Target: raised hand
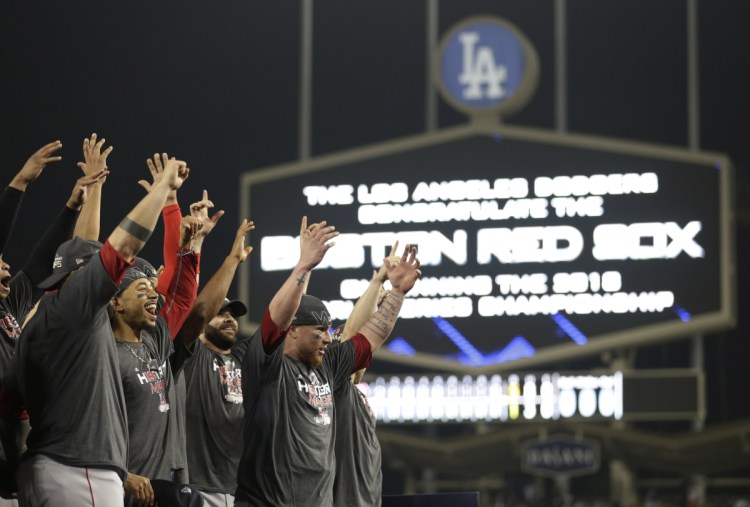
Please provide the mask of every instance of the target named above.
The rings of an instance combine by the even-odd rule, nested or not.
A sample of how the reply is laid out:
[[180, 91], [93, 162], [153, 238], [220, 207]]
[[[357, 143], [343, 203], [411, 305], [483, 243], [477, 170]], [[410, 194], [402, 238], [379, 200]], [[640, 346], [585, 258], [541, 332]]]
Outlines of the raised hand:
[[401, 291], [404, 295], [413, 287], [417, 279], [421, 276], [420, 263], [416, 256], [418, 251], [415, 246], [406, 247], [402, 255], [394, 265], [392, 255], [384, 259], [384, 265], [387, 271], [389, 280], [394, 290]]
[[173, 158], [168, 161], [164, 167], [164, 178], [166, 182], [171, 190], [178, 190], [189, 176], [189, 169], [184, 161], [179, 161]]
[[186, 216], [182, 218], [180, 225], [180, 248], [187, 248], [190, 246], [190, 242], [195, 238], [202, 227], [203, 226], [199, 219], [191, 216]]
[[209, 217], [208, 210], [214, 207], [214, 203], [208, 198], [207, 190], [203, 190], [203, 199], [190, 205], [190, 214], [201, 221], [202, 227], [197, 236], [205, 238], [213, 229], [220, 219], [224, 214], [223, 210], [216, 212], [213, 216]]
[[[139, 180], [138, 184], [144, 188], [148, 192], [163, 179], [166, 168], [170, 160], [175, 160], [174, 157], [170, 159], [167, 153], [159, 154], [155, 152], [153, 159], [150, 158], [146, 160], [147, 165], [152, 177], [151, 183], [145, 180]], [[170, 187], [171, 191], [167, 199], [167, 203], [176, 203], [176, 191], [189, 176], [189, 169], [184, 162], [176, 161], [184, 166], [179, 173], [181, 180], [176, 188]]]
[[[301, 249], [299, 265], [311, 270], [321, 262], [327, 252], [335, 243], [329, 241], [339, 235], [334, 226], [328, 226], [326, 220], [306, 227], [301, 233], [300, 245]], [[302, 223], [306, 223], [305, 218]]]
[[[77, 164], [79, 168], [81, 168], [85, 175], [91, 175], [99, 172], [99, 171], [108, 169], [107, 164], [107, 158], [114, 148], [111, 145], [102, 152], [102, 148], [105, 142], [104, 138], [97, 141], [97, 134], [93, 133], [90, 138], [85, 138], [83, 142], [83, 149], [84, 161]], [[104, 178], [100, 181], [104, 182]]]
[[255, 229], [254, 222], [244, 219], [237, 231], [230, 255], [235, 257], [238, 261], [240, 263], [244, 262], [249, 254], [253, 251], [253, 246], [245, 246], [245, 238], [248, 233]]
[[67, 204], [68, 208], [73, 209], [80, 209], [86, 201], [94, 184], [104, 181], [109, 173], [109, 171], [105, 169], [100, 169], [98, 172], [81, 177], [77, 180]]
[[17, 189], [24, 191], [28, 185], [37, 179], [47, 164], [59, 161], [63, 158], [60, 156], [53, 156], [54, 153], [62, 147], [62, 142], [58, 140], [44, 146], [35, 152], [26, 162], [22, 168], [12, 181], [11, 186]]
[[147, 166], [152, 177], [152, 183], [150, 183], [146, 180], [139, 180], [138, 184], [144, 188], [148, 192], [150, 192], [153, 186], [160, 181], [163, 175], [163, 167], [169, 159], [166, 153], [160, 155], [155, 152], [153, 159], [149, 158], [146, 160]]

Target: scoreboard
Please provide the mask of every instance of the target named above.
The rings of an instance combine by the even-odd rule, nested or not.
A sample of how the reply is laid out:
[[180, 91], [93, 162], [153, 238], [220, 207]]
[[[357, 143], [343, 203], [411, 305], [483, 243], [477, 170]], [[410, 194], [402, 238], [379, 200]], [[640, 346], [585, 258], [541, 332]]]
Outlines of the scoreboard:
[[245, 325], [259, 321], [269, 301], [299, 259], [299, 221], [304, 214], [312, 222], [326, 220], [341, 233], [321, 265], [313, 271], [308, 292], [325, 301], [335, 321], [344, 321], [393, 243], [418, 245], [423, 277], [409, 294], [387, 348], [378, 353], [378, 358], [430, 368], [482, 372], [542, 363], [714, 330], [732, 325], [734, 317], [731, 218], [731, 165], [723, 155], [658, 146], [480, 123], [246, 173], [239, 190], [243, 217], [256, 221], [253, 243], [256, 249], [242, 268], [240, 293], [251, 309]]

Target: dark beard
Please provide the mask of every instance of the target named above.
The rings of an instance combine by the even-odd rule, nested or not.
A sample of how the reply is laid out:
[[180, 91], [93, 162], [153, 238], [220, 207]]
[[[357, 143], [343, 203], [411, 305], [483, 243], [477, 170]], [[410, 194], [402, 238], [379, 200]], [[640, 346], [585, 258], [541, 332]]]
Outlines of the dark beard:
[[315, 352], [310, 354], [307, 358], [307, 365], [312, 368], [317, 368], [322, 365], [324, 357], [319, 356], [316, 349], [316, 351]]
[[222, 333], [220, 329], [207, 324], [204, 334], [207, 340], [219, 350], [223, 350], [230, 349], [236, 342], [236, 337], [229, 337]]

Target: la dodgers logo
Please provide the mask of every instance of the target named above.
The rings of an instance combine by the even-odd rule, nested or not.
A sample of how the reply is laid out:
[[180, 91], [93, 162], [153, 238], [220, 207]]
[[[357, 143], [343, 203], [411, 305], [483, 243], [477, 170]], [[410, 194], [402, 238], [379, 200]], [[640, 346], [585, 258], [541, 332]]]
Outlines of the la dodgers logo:
[[472, 114], [488, 110], [501, 111], [510, 111], [519, 107], [531, 96], [538, 76], [538, 60], [531, 44], [519, 30], [505, 20], [492, 17], [470, 18], [448, 32], [442, 42], [436, 67], [439, 89], [444, 98], [456, 108]]
[[468, 100], [480, 99], [484, 97], [492, 99], [500, 99], [506, 95], [503, 85], [507, 79], [507, 67], [501, 64], [496, 64], [492, 47], [487, 45], [477, 47], [479, 32], [470, 31], [459, 34], [459, 40], [463, 47], [463, 70], [457, 81], [465, 86], [461, 95]]

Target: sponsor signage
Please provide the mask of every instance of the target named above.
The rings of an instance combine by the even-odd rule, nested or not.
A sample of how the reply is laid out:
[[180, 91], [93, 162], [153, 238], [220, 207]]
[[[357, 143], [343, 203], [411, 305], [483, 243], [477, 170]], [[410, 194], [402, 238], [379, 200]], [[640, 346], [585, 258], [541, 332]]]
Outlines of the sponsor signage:
[[524, 472], [537, 476], [548, 477], [568, 477], [592, 474], [599, 470], [600, 462], [600, 447], [597, 441], [565, 434], [556, 434], [547, 438], [530, 440], [523, 443], [521, 455], [521, 467]]

